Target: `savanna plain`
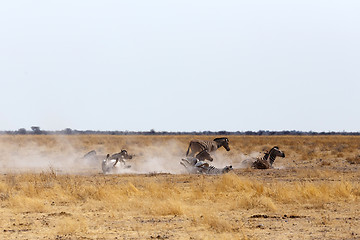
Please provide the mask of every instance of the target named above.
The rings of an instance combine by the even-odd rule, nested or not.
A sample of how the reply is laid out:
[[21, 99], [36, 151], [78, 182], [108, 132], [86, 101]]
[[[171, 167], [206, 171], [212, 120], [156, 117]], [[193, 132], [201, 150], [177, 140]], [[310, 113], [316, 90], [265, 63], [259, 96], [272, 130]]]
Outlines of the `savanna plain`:
[[[360, 136], [228, 136], [231, 150], [219, 149], [213, 154], [214, 160], [211, 164], [217, 167], [232, 165], [234, 170], [224, 175], [210, 175], [188, 174], [179, 163], [185, 155], [190, 139], [211, 140], [217, 136], [128, 136], [92, 135], [0, 135], [0, 239], [279, 239], [360, 239]], [[131, 167], [119, 171], [115, 174], [102, 174], [101, 163], [106, 154], [119, 152], [122, 148], [135, 156], [127, 162]], [[286, 158], [276, 158], [273, 169], [262, 170], [245, 167], [243, 162], [251, 158], [259, 157], [273, 146], [278, 146], [285, 154]], [[97, 158], [84, 160], [83, 155], [92, 150], [97, 151]]]

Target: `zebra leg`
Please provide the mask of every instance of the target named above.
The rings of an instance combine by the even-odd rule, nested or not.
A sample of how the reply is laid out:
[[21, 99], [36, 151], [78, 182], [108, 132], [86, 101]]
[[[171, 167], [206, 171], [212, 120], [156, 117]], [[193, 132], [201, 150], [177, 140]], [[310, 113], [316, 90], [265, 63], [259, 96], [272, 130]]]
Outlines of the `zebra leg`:
[[119, 161], [119, 159], [117, 157], [116, 160], [114, 164], [113, 165], [114, 168], [115, 166]]
[[193, 167], [189, 165], [182, 162], [180, 162], [181, 165], [185, 167], [186, 171], [189, 173], [193, 173]]
[[258, 169], [267, 169], [271, 168], [271, 167], [268, 161], [261, 159], [257, 159], [252, 165], [253, 168]]
[[204, 150], [206, 149], [202, 147], [199, 143], [200, 142], [195, 141], [191, 141], [189, 145], [188, 149], [186, 153], [186, 156], [193, 157], [198, 153], [202, 151], [203, 150]]
[[187, 169], [187, 166], [182, 162], [179, 163]]
[[[190, 165], [190, 162], [186, 159], [182, 158], [181, 160], [184, 162], [185, 162]], [[179, 163], [184, 164], [182, 162]]]
[[[188, 149], [186, 153], [186, 157], [187, 155], [188, 157], [191, 150], [192, 142], [190, 142]], [[194, 155], [193, 152], [190, 156]]]

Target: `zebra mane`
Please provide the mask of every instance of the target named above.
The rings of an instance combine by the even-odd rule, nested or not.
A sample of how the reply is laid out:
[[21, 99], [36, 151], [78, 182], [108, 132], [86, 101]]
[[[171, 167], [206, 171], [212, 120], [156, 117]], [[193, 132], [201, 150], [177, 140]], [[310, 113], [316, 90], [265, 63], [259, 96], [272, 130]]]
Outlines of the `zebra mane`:
[[228, 142], [229, 141], [227, 137], [223, 137], [219, 138], [215, 138], [213, 141], [223, 141], [224, 140]]
[[263, 158], [265, 160], [267, 160], [269, 157], [272, 151], [275, 149], [279, 150], [279, 147], [278, 146], [274, 146], [274, 147], [270, 149], [270, 150], [265, 152]]
[[263, 159], [266, 160], [267, 160], [269, 156], [269, 152], [265, 152], [264, 155]]

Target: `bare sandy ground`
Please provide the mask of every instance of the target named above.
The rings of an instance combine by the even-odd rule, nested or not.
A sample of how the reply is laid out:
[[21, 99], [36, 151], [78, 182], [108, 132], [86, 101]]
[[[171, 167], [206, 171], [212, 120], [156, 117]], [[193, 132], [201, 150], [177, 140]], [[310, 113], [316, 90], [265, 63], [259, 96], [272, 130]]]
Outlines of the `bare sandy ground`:
[[[3, 168], [0, 177], [0, 239], [360, 239], [360, 208], [359, 165], [355, 160], [359, 153], [359, 138], [344, 139], [334, 137], [329, 141], [314, 139], [313, 144], [315, 153], [301, 146], [290, 148], [302, 138], [285, 143], [284, 139], [264, 139], [265, 143], [254, 144], [254, 151], [273, 145], [273, 142], [283, 142], [283, 150], [287, 153], [287, 157], [276, 160], [274, 169], [260, 170], [239, 167], [245, 156], [249, 157], [251, 153], [236, 152], [229, 156], [225, 151], [217, 154], [218, 165], [233, 164], [236, 168], [230, 174], [213, 176], [203, 175], [190, 175], [176, 170], [141, 173], [128, 173], [105, 175], [101, 173], [100, 165], [84, 165], [74, 173], [56, 165], [54, 169], [44, 165], [46, 170], [24, 171], [7, 170], [2, 157]], [[355, 150], [349, 153], [345, 150], [330, 151], [345, 142], [349, 145], [353, 142]], [[233, 145], [238, 146], [244, 138], [233, 139]], [[134, 164], [143, 164], [145, 160], [138, 155], [139, 162]], [[159, 162], [167, 157], [161, 156]], [[166, 165], [157, 169], [166, 169]], [[220, 158], [228, 160], [222, 162]], [[43, 149], [45, 157], [47, 152]]]

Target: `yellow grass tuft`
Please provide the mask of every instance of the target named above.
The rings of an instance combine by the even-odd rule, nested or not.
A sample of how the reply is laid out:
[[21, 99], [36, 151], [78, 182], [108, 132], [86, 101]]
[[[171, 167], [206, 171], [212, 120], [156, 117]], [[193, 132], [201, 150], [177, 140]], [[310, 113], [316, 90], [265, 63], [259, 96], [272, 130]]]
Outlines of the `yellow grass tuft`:
[[207, 224], [208, 225], [210, 230], [222, 233], [225, 232], [232, 232], [234, 228], [231, 224], [222, 217], [221, 218], [218, 214], [210, 213], [212, 212], [207, 212], [201, 217], [201, 221], [199, 221], [203, 224]]
[[224, 219], [224, 217], [219, 215], [220, 214], [213, 209], [203, 208], [204, 207], [200, 208], [194, 208], [191, 214], [190, 215], [194, 226], [202, 226], [207, 228], [208, 230], [219, 233], [239, 231], [239, 227], [237, 226], [232, 225], [228, 220]]
[[149, 214], [150, 215], [160, 216], [173, 215], [181, 215], [184, 213], [183, 206], [184, 204], [181, 202], [173, 199], [171, 200], [163, 200], [157, 201], [145, 202], [143, 206], [145, 213]]
[[85, 219], [83, 218], [75, 218], [71, 216], [66, 216], [62, 217], [59, 217], [56, 221], [55, 226], [55, 230], [57, 234], [64, 235], [79, 234], [87, 231], [87, 223]]
[[22, 196], [21, 195], [17, 195], [9, 198], [9, 206], [13, 211], [18, 212], [40, 213], [48, 212], [49, 208], [44, 201], [44, 200], [38, 198]]
[[347, 157], [346, 160], [348, 162], [351, 164], [360, 164], [360, 155], [355, 156]]

